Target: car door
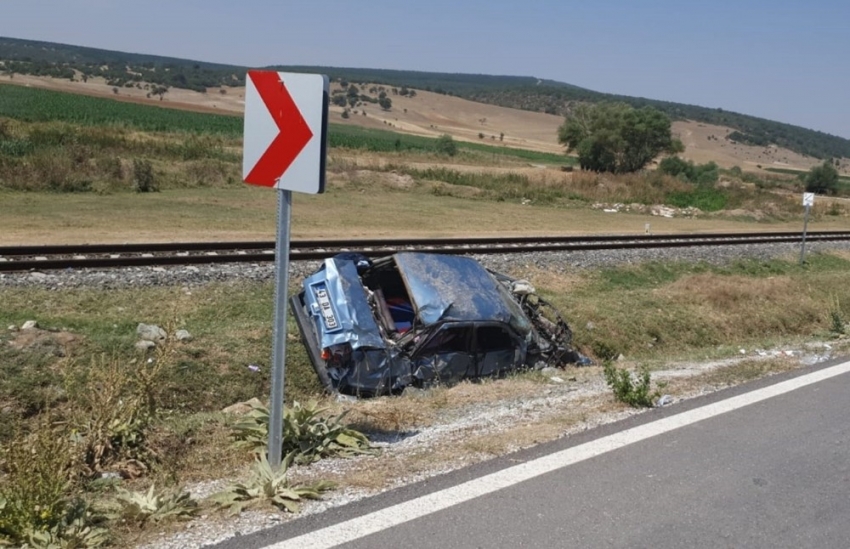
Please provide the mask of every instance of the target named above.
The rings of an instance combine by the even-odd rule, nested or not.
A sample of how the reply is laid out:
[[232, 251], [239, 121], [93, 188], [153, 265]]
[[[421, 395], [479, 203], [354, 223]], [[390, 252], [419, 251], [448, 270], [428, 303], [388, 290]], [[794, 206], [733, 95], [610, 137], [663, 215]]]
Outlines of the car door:
[[475, 333], [473, 351], [475, 357], [477, 377], [491, 377], [507, 371], [513, 370], [521, 364], [523, 359], [521, 347], [516, 336], [503, 324], [477, 324], [475, 328]]
[[415, 351], [413, 361], [413, 377], [424, 385], [437, 382], [446, 383], [452, 383], [468, 377], [472, 377], [476, 375], [475, 358], [470, 350], [474, 334], [473, 325], [464, 323], [448, 323], [437, 328]]

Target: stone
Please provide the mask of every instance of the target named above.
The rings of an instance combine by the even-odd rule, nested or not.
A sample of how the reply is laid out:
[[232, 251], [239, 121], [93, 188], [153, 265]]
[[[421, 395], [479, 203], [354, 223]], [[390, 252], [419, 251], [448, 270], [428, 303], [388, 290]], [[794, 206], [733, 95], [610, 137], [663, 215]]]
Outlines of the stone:
[[223, 413], [238, 415], [244, 415], [252, 411], [256, 407], [262, 406], [262, 402], [257, 398], [255, 397], [247, 401], [236, 403], [222, 409]]
[[167, 337], [167, 333], [163, 329], [156, 325], [139, 323], [136, 331], [139, 338], [142, 340], [154, 342], [163, 342]]
[[191, 341], [193, 337], [190, 332], [184, 329], [180, 329], [175, 332], [175, 339], [186, 342]]
[[29, 320], [25, 322], [24, 323], [21, 328], [23, 330], [28, 330], [38, 328], [38, 324], [37, 321], [33, 320]]
[[142, 351], [145, 351], [152, 348], [156, 346], [155, 342], [147, 340], [140, 340], [135, 343], [135, 348]]

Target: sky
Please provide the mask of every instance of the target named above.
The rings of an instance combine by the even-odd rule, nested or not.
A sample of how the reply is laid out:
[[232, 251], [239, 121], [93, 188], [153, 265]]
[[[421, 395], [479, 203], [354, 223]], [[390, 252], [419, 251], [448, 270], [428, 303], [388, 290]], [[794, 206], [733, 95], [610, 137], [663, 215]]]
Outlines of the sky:
[[527, 76], [556, 80], [603, 92], [665, 100], [741, 112], [850, 138], [850, 3], [846, 0], [696, 0], [426, 0], [369, 0], [361, 2], [323, 0], [149, 0], [131, 2], [112, 0], [0, 0], [0, 36], [21, 38], [256, 67], [272, 65], [311, 65]]

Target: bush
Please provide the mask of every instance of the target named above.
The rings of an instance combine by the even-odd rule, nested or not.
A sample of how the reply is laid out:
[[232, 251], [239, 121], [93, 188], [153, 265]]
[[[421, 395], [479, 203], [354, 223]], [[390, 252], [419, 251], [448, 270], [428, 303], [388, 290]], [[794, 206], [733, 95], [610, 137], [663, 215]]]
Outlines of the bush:
[[444, 134], [437, 138], [435, 143], [435, 147], [436, 151], [440, 154], [444, 154], [448, 156], [452, 156], [456, 155], [457, 151], [457, 146], [452, 137], [448, 134]]
[[814, 167], [807, 175], [805, 179], [806, 187], [806, 191], [821, 194], [836, 194], [838, 189], [839, 175], [836, 169], [830, 161], [825, 161], [822, 165]]
[[633, 380], [632, 375], [628, 370], [618, 368], [609, 362], [604, 365], [604, 375], [606, 383], [613, 391], [616, 400], [634, 407], [652, 407], [654, 400], [660, 396], [660, 391], [651, 391], [651, 377], [648, 369], [642, 368], [636, 380]]
[[159, 189], [155, 179], [152, 166], [150, 162], [146, 160], [135, 159], [133, 162], [133, 175], [134, 189], [138, 192], [158, 192]]
[[665, 174], [682, 179], [686, 181], [703, 185], [710, 185], [716, 183], [719, 178], [719, 167], [714, 162], [698, 165], [675, 156], [664, 158], [659, 164], [658, 171]]

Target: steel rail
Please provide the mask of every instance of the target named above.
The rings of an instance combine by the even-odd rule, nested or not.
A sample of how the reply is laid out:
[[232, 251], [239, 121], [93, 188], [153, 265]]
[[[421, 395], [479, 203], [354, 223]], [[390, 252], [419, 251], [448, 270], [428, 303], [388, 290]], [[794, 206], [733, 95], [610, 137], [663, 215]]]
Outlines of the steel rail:
[[[381, 257], [401, 251], [430, 251], [449, 254], [507, 254], [537, 252], [611, 250], [782, 243], [793, 243], [801, 240], [801, 232], [774, 232], [770, 233], [723, 233], [577, 236], [497, 237], [337, 240], [301, 240], [291, 241], [290, 260], [320, 260], [343, 251], [359, 252], [371, 257]], [[274, 261], [274, 241], [250, 242], [206, 242], [184, 243], [67, 245], [55, 246], [0, 247], [0, 272], [172, 265], [192, 265], [226, 263], [257, 263]], [[850, 231], [822, 231], [809, 234], [807, 238], [813, 241], [835, 241], [850, 240]], [[107, 257], [87, 257], [94, 254], [111, 254]]]
[[[467, 245], [490, 246], [517, 244], [606, 242], [629, 241], [690, 241], [721, 238], [730, 239], [762, 237], [767, 238], [800, 238], [801, 232], [739, 232], [735, 233], [599, 235], [575, 236], [517, 236], [495, 237], [427, 238], [392, 239], [332, 239], [292, 240], [290, 249], [297, 250], [320, 248], [353, 248], [376, 247], [399, 248], [407, 246], [462, 246]], [[191, 252], [231, 250], [275, 250], [275, 241], [238, 241], [228, 242], [211, 241], [206, 242], [114, 244], [0, 246], [0, 257], [23, 256], [109, 254]], [[832, 237], [839, 239], [850, 239], [850, 231], [822, 231], [808, 233], [813, 236]]]

